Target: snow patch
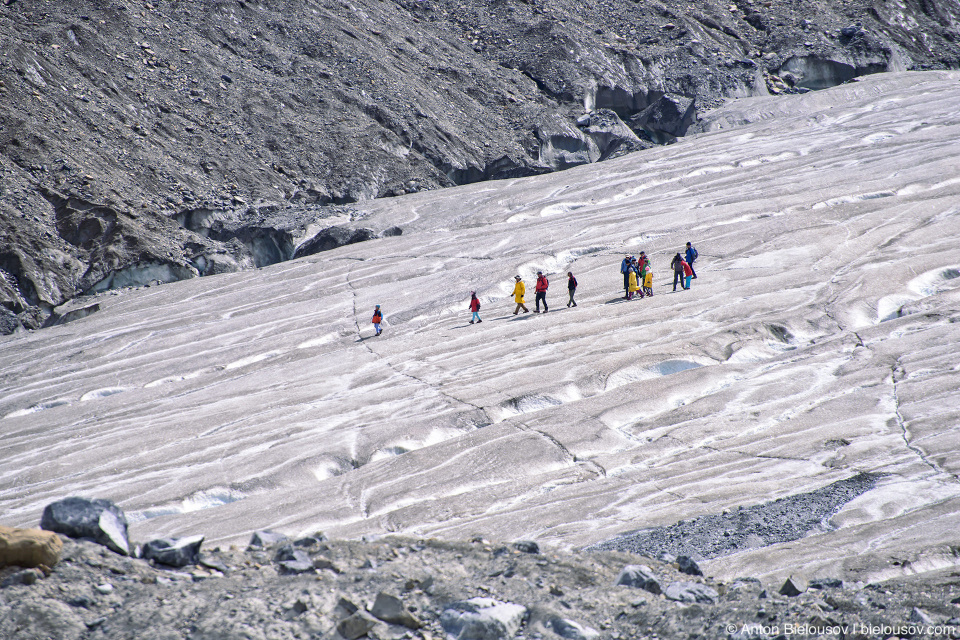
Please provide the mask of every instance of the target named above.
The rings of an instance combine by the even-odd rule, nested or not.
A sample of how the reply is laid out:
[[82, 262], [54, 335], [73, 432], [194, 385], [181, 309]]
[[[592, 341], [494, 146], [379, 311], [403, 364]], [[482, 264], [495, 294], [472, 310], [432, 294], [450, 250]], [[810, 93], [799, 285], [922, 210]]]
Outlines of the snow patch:
[[326, 335], [303, 342], [297, 345], [297, 349], [305, 349], [323, 345], [332, 342], [336, 341], [338, 337], [338, 333], [328, 333]]
[[239, 368], [265, 360], [281, 354], [281, 351], [271, 351], [251, 356], [233, 362], [226, 365], [225, 369], [229, 370]]
[[[928, 296], [935, 295], [947, 288], [947, 283], [960, 277], [960, 265], [955, 265], [928, 271], [910, 281], [907, 285], [908, 289], [922, 296]], [[951, 283], [957, 285], [960, 283]]]
[[162, 516], [188, 513], [208, 509], [238, 501], [246, 497], [242, 492], [224, 487], [215, 487], [210, 489], [198, 491], [186, 497], [182, 501], [136, 511], [126, 511], [125, 514], [130, 524]]
[[127, 391], [127, 388], [121, 387], [113, 387], [109, 388], [104, 388], [91, 391], [86, 393], [81, 396], [80, 401], [85, 402], [91, 400], [103, 398], [113, 395], [119, 394]]
[[838, 197], [814, 204], [811, 208], [815, 210], [820, 209], [833, 207], [838, 205], [854, 203], [869, 200], [890, 197], [898, 194], [892, 191], [882, 191], [869, 193]]
[[10, 418], [19, 417], [32, 414], [41, 411], [53, 408], [70, 404], [70, 401], [66, 400], [55, 400], [47, 402], [41, 403], [24, 409], [14, 411], [5, 415], [3, 419]]
[[862, 138], [862, 142], [866, 144], [876, 144], [884, 141], [894, 137], [898, 134], [891, 132], [880, 131], [880, 132], [872, 133]]
[[642, 367], [638, 366], [628, 367], [615, 372], [608, 377], [605, 387], [607, 391], [636, 382], [661, 377], [704, 366], [704, 363], [681, 359], [669, 359], [651, 366]]

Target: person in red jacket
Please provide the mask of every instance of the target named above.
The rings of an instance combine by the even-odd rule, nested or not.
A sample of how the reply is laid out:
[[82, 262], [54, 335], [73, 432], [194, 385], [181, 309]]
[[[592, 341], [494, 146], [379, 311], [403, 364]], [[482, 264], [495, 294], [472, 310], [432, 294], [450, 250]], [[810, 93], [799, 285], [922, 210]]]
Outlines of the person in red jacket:
[[684, 289], [689, 290], [691, 285], [691, 281], [694, 274], [692, 268], [690, 264], [684, 260], [681, 261], [683, 272], [685, 279], [685, 284]]
[[469, 324], [480, 323], [482, 321], [479, 315], [480, 302], [476, 295], [476, 292], [472, 292], [469, 307], [473, 314]]
[[544, 307], [543, 313], [547, 313], [548, 309], [546, 299], [546, 292], [548, 288], [548, 281], [541, 271], [537, 271], [537, 279], [535, 288], [536, 294], [535, 300], [536, 304], [536, 312], [540, 313], [539, 305], [542, 300]]

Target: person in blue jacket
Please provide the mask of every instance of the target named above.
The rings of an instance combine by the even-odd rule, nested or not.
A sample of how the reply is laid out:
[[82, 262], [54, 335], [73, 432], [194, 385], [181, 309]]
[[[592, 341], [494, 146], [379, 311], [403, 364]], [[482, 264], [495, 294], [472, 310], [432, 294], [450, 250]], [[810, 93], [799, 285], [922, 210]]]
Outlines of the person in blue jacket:
[[698, 278], [694, 269], [694, 262], [698, 257], [698, 253], [696, 249], [692, 246], [691, 241], [686, 243], [685, 260], [693, 273], [692, 278], [695, 279]]
[[631, 263], [632, 257], [627, 254], [621, 263], [620, 270], [623, 276], [624, 283], [623, 287], [625, 291], [624, 299], [629, 298], [629, 275], [631, 271]]

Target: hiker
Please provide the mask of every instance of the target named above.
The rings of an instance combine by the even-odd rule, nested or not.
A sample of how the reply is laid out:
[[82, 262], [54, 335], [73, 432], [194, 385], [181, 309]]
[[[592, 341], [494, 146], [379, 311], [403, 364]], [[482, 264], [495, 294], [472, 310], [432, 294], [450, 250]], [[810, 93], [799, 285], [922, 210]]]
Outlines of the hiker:
[[634, 295], [640, 288], [638, 284], [638, 276], [636, 270], [631, 269], [628, 276], [628, 300], [632, 300]]
[[577, 287], [577, 281], [572, 272], [568, 272], [568, 284], [569, 300], [567, 304], [568, 308], [572, 306], [576, 308], [577, 304], [574, 299], [575, 292]]
[[638, 275], [642, 277], [646, 265], [648, 260], [644, 251], [641, 251], [637, 259], [637, 263], [639, 270]]
[[639, 292], [639, 297], [643, 299], [644, 295], [641, 289], [642, 285], [642, 271], [636, 258], [631, 261], [631, 266], [633, 273], [635, 276], [635, 281], [633, 280], [633, 276], [631, 276], [631, 287], [630, 296], [632, 300], [634, 293]]
[[624, 259], [621, 263], [620, 270], [623, 276], [624, 282], [625, 298], [629, 297], [628, 293], [629, 291], [629, 274], [632, 256], [626, 255]]
[[535, 292], [536, 312], [540, 314], [540, 302], [543, 302], [544, 309], [543, 313], [547, 313], [548, 309], [546, 299], [546, 292], [548, 288], [548, 281], [541, 271], [537, 271], [537, 279], [535, 287]]
[[685, 278], [685, 284], [684, 289], [688, 290], [690, 289], [692, 277], [694, 277], [693, 272], [691, 265], [684, 260], [681, 262]]
[[683, 288], [684, 274], [684, 270], [683, 266], [684, 262], [683, 258], [680, 253], [677, 253], [671, 261], [670, 265], [674, 272], [673, 290], [675, 293], [678, 282], [679, 282]]
[[691, 242], [687, 242], [686, 245], [685, 255], [685, 259], [689, 266], [692, 273], [692, 278], [696, 280], [697, 276], [693, 266], [694, 262], [698, 257], [698, 253], [696, 249], [692, 246]]
[[650, 266], [649, 262], [647, 262], [646, 267], [646, 271], [643, 280], [643, 290], [648, 297], [653, 295], [652, 285], [653, 277], [652, 270]]
[[469, 304], [469, 308], [472, 312], [472, 318], [469, 323], [471, 324], [483, 322], [479, 316], [480, 302], [476, 295], [476, 292], [471, 292], [471, 300]]
[[375, 330], [375, 336], [379, 336], [382, 332], [381, 324], [382, 322], [382, 314], [381, 309], [379, 303], [375, 308], [372, 318], [372, 322], [374, 326]]
[[513, 292], [517, 305], [513, 315], [517, 315], [522, 307], [524, 313], [528, 313], [529, 309], [525, 306], [524, 302], [525, 286], [520, 275], [516, 275], [515, 278], [516, 284]]

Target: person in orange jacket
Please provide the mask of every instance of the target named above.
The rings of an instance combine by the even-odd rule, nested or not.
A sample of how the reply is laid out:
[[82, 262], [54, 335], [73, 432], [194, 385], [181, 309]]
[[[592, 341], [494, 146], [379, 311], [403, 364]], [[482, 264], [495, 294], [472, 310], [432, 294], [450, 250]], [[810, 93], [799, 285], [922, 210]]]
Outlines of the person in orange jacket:
[[375, 308], [372, 318], [372, 322], [374, 326], [375, 330], [375, 336], [379, 336], [382, 332], [381, 324], [382, 322], [382, 314], [381, 309], [379, 303]]

